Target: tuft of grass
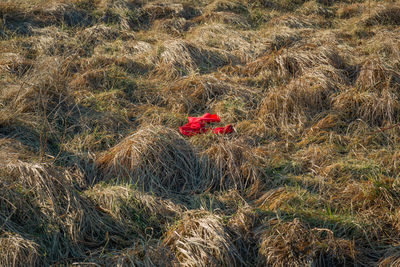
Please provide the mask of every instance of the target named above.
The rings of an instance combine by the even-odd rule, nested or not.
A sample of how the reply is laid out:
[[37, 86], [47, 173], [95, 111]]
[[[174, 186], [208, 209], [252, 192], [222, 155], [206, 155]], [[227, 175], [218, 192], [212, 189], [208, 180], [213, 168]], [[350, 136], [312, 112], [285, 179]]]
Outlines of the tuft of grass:
[[208, 171], [203, 168], [204, 164], [192, 147], [175, 131], [161, 126], [147, 126], [127, 137], [108, 151], [102, 153], [97, 160], [98, 169], [103, 180], [111, 180], [115, 179], [135, 185], [138, 189], [162, 194], [175, 193], [186, 194], [206, 190], [210, 183], [209, 178], [206, 174]]
[[243, 261], [228, 232], [222, 221], [221, 217], [215, 214], [211, 214], [204, 212], [194, 214], [189, 212], [185, 214], [182, 220], [180, 221], [168, 231], [164, 240], [163, 244], [175, 251], [178, 263], [183, 266], [196, 266], [219, 265], [240, 266]]
[[39, 246], [38, 244], [31, 240], [23, 237], [21, 235], [10, 232], [4, 232], [0, 237], [0, 254], [1, 252], [0, 261], [1, 265], [8, 266], [16, 266], [23, 265], [38, 266], [42, 264], [40, 257]]
[[324, 265], [353, 264], [357, 253], [354, 248], [354, 244], [348, 240], [336, 238], [330, 230], [318, 228], [308, 229], [299, 219], [295, 219], [286, 223], [273, 221], [267, 226], [262, 238], [259, 251], [258, 265], [263, 267], [266, 263], [272, 266], [279, 266], [283, 262], [291, 266], [299, 266], [309, 264]]
[[396, 4], [392, 4], [388, 5], [381, 5], [376, 7], [371, 15], [364, 20], [364, 24], [367, 26], [380, 25], [399, 25], [400, 23], [399, 15], [400, 13], [400, 7]]
[[160, 48], [159, 61], [155, 73], [159, 77], [163, 77], [167, 79], [173, 79], [198, 72], [203, 73], [227, 65], [237, 62], [236, 58], [225, 52], [217, 49], [207, 49], [199, 47], [192, 43], [185, 41], [176, 40], [167, 44]]

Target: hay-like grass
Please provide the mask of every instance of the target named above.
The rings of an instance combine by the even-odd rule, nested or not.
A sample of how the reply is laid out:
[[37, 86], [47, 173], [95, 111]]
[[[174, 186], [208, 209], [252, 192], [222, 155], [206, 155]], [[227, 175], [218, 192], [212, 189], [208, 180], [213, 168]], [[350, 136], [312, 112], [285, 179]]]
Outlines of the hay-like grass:
[[374, 12], [371, 15], [364, 19], [363, 23], [367, 26], [382, 25], [399, 25], [400, 23], [400, 6], [397, 4], [389, 4], [387, 5], [379, 5], [374, 8]]
[[[400, 117], [400, 87], [399, 4], [379, 1], [277, 0], [47, 0], [5, 0], [0, 5], [0, 266], [255, 266], [397, 266], [399, 261], [400, 211], [399, 171]], [[186, 123], [188, 116], [199, 116], [207, 112], [221, 116], [220, 126], [232, 124], [236, 132], [228, 135], [216, 135], [210, 132], [188, 138], [179, 133], [178, 127]]]
[[207, 24], [196, 27], [188, 33], [188, 37], [194, 42], [215, 48], [221, 49], [229, 52], [238, 57], [241, 61], [245, 62], [261, 54], [264, 50], [265, 45], [263, 42], [264, 40], [250, 32], [246, 31], [237, 31], [232, 27], [219, 23]]
[[164, 51], [162, 51], [159, 57], [159, 61], [155, 73], [159, 76], [164, 77], [168, 79], [172, 79], [198, 72], [202, 73], [211, 71], [216, 69], [216, 68], [231, 64], [238, 61], [233, 56], [223, 51], [216, 49], [201, 48], [194, 44], [186, 41], [177, 40], [164, 44]]
[[303, 16], [284, 15], [284, 16], [279, 17], [272, 19], [269, 23], [271, 26], [286, 27], [298, 29], [303, 28], [311, 28], [315, 26], [313, 21], [310, 20]]
[[342, 19], [349, 19], [356, 16], [361, 14], [362, 12], [361, 6], [359, 3], [356, 3], [348, 5], [343, 5], [339, 7], [336, 13], [337, 17], [341, 18]]
[[169, 1], [154, 1], [153, 3], [149, 3], [144, 6], [143, 5], [143, 10], [147, 13], [151, 20], [163, 19], [170, 18], [177, 16], [183, 11], [183, 6], [182, 4], [167, 2]]
[[347, 65], [345, 61], [337, 51], [333, 47], [325, 46], [317, 46], [310, 44], [303, 44], [301, 45], [295, 45], [291, 47], [288, 50], [282, 49], [272, 54], [263, 56], [256, 60], [247, 64], [243, 69], [242, 74], [251, 76], [259, 74], [263, 72], [271, 72], [279, 76], [289, 78], [298, 77], [307, 72], [307, 70], [321, 66], [328, 68], [332, 67], [339, 70], [342, 69], [346, 69]]
[[212, 104], [224, 97], [232, 97], [245, 102], [248, 107], [255, 107], [258, 96], [257, 91], [244, 87], [239, 87], [228, 79], [229, 78], [223, 79], [223, 77], [216, 77], [209, 75], [200, 76], [198, 75], [192, 75], [178, 80], [165, 90], [166, 98], [169, 105], [173, 110], [190, 114], [198, 114], [203, 113], [212, 106]]
[[165, 32], [173, 36], [181, 36], [188, 31], [193, 25], [194, 24], [190, 22], [183, 18], [171, 18], [173, 19], [157, 20], [154, 24], [154, 30], [158, 32]]
[[248, 29], [250, 28], [250, 24], [248, 18], [245, 16], [240, 14], [229, 12], [223, 11], [219, 11], [221, 12], [208, 12], [194, 19], [195, 24], [196, 23], [208, 24], [217, 23], [225, 24], [241, 29]]
[[41, 259], [38, 244], [33, 241], [23, 237], [18, 234], [14, 234], [9, 232], [5, 232], [0, 235], [0, 266], [10, 266], [14, 267], [19, 266], [39, 266], [45, 263]]
[[356, 81], [356, 85], [360, 88], [365, 91], [380, 91], [385, 90], [395, 92], [399, 91], [400, 85], [400, 74], [382, 62], [382, 59], [378, 58], [372, 58], [365, 61], [360, 70], [358, 77]]
[[274, 266], [304, 266], [309, 264], [319, 266], [329, 266], [353, 264], [357, 253], [352, 242], [348, 240], [336, 238], [329, 229], [321, 229], [317, 228], [309, 229], [296, 218], [292, 222], [280, 223], [268, 227], [261, 235], [261, 241], [259, 251], [258, 267], [267, 265]]
[[135, 190], [127, 186], [108, 186], [99, 184], [89, 190], [85, 190], [85, 195], [94, 201], [102, 211], [105, 211], [118, 221], [130, 226], [136, 233], [140, 233], [145, 236], [145, 231], [151, 230], [154, 237], [161, 236], [163, 230], [177, 218], [179, 218], [184, 209], [169, 200], [164, 200], [158, 197]]
[[394, 246], [386, 250], [385, 254], [380, 260], [378, 264], [379, 267], [383, 267], [396, 266], [400, 265], [400, 253], [399, 248], [398, 246]]
[[24, 75], [30, 70], [32, 69], [34, 64], [31, 60], [24, 58], [17, 54], [13, 53], [4, 53], [2, 58], [0, 61], [0, 72], [1, 74], [5, 73], [9, 73], [19, 76], [17, 77], [21, 77]]
[[184, 216], [177, 224], [168, 231], [164, 240], [163, 244], [175, 251], [177, 260], [181, 266], [240, 266], [243, 261], [228, 232], [222, 221], [220, 216], [206, 212], [187, 212]]
[[398, 121], [398, 116], [400, 109], [400, 104], [397, 96], [394, 94], [385, 90], [381, 93], [369, 92], [361, 92], [354, 90], [349, 90], [340, 94], [332, 100], [334, 109], [344, 114], [346, 119], [361, 119], [370, 124], [380, 126], [386, 123], [393, 123]]
[[301, 34], [301, 30], [293, 29], [289, 27], [280, 26], [278, 27], [274, 27], [269, 30], [269, 33], [267, 39], [267, 46], [271, 51], [277, 51], [283, 48], [287, 48], [293, 45], [294, 45], [302, 39]]
[[310, 171], [317, 174], [321, 171], [321, 169], [325, 167], [337, 157], [337, 153], [332, 146], [324, 146], [312, 145], [308, 147], [297, 152], [294, 157], [304, 171]]
[[80, 42], [92, 45], [97, 45], [102, 43], [103, 42], [108, 42], [116, 40], [121, 34], [120, 33], [117, 29], [109, 27], [105, 25], [96, 25], [85, 29], [81, 32], [77, 33]]
[[210, 4], [206, 6], [205, 10], [209, 12], [226, 12], [239, 13], [239, 14], [248, 12], [247, 8], [243, 2], [235, 0], [215, 0]]
[[257, 164], [257, 159], [253, 154], [248, 144], [243, 140], [231, 140], [223, 138], [219, 138], [219, 140], [201, 152], [201, 156], [209, 161], [210, 166], [208, 167], [214, 174], [214, 187], [219, 190], [227, 190], [234, 189], [245, 192], [249, 195], [257, 195], [261, 189], [262, 191], [263, 170], [262, 161]]
[[131, 247], [103, 255], [100, 258], [100, 263], [109, 266], [115, 266], [119, 267], [130, 266], [138, 266], [142, 267], [155, 266], [162, 266], [171, 267], [179, 265], [169, 249], [165, 248], [154, 242], [145, 242], [143, 241], [141, 242], [134, 243]]
[[193, 149], [177, 131], [160, 126], [149, 126], [138, 130], [138, 131], [127, 137], [114, 147], [99, 156], [97, 163], [101, 176], [103, 180], [109, 180], [116, 179], [136, 185], [138, 189], [154, 192], [163, 193], [178, 193], [183, 194], [203, 191], [207, 188], [209, 181], [207, 181], [208, 177], [204, 175], [204, 164]]
[[278, 87], [269, 91], [259, 107], [258, 115], [265, 121], [267, 125], [282, 126], [290, 124], [303, 124], [309, 121], [316, 115], [330, 109], [333, 96], [339, 89], [343, 83], [346, 83], [346, 78], [342, 72], [330, 66], [322, 68], [310, 69], [302, 76], [293, 80], [284, 88]]
[[332, 8], [325, 5], [319, 1], [312, 0], [304, 3], [299, 10], [303, 15], [310, 16], [315, 15], [319, 16], [323, 16], [325, 18], [330, 18], [334, 16], [335, 12]]
[[[45, 165], [33, 164], [19, 162], [1, 166], [0, 173], [2, 186], [1, 195], [1, 212], [4, 217], [3, 227], [7, 231], [30, 236], [40, 247], [41, 252], [39, 260], [44, 260], [42, 253], [46, 254], [47, 261], [54, 261], [65, 260], [70, 257], [84, 258], [89, 248], [102, 247], [108, 238], [107, 232], [122, 242], [126, 242], [130, 237], [126, 236], [129, 232], [123, 225], [113, 222], [102, 213], [95, 209], [87, 199], [79, 195], [73, 187], [73, 178], [67, 174], [63, 175]], [[43, 229], [46, 225], [50, 227], [47, 232]]]

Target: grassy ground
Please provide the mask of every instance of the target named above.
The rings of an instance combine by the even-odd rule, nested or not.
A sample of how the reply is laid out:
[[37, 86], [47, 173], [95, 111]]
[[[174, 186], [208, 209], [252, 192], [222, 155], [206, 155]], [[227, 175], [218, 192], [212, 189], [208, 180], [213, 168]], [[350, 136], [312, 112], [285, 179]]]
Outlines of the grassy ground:
[[[0, 266], [154, 266], [400, 266], [400, 128], [395, 124], [400, 123], [400, 1], [254, 0], [171, 0], [167, 1], [121, 0], [3, 1], [0, 7]], [[180, 135], [177, 127], [186, 123], [188, 117], [206, 113], [219, 113], [224, 124], [233, 123], [237, 132], [228, 136], [203, 135], [187, 138]]]

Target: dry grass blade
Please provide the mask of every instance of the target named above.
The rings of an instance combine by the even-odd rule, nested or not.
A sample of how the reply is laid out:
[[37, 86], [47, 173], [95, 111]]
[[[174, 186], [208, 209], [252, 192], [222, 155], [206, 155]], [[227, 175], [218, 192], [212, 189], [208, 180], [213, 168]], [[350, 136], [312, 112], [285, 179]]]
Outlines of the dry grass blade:
[[[85, 192], [85, 194], [97, 204], [100, 209], [105, 211], [118, 221], [122, 221], [126, 224], [131, 224], [137, 232], [143, 231], [137, 226], [146, 222], [146, 230], [152, 229], [153, 235], [157, 236], [161, 235], [160, 229], [166, 226], [179, 216], [184, 209], [171, 201], [162, 199], [149, 194], [145, 194], [126, 186], [114, 186], [96, 185], [95, 187]], [[132, 216], [136, 216], [137, 220], [132, 225]]]
[[[345, 0], [60, 0], [0, 0], [0, 266], [258, 266], [399, 266], [400, 209], [400, 0]], [[209, 132], [187, 138], [179, 133], [179, 127], [187, 123], [188, 117], [196, 117], [205, 113], [218, 114], [222, 121], [205, 127], [233, 126], [234, 132], [228, 135]]]
[[10, 214], [9, 219], [4, 225], [5, 229], [14, 232], [26, 232], [32, 235], [37, 231], [41, 231], [44, 224], [51, 224], [55, 228], [48, 232], [44, 232], [38, 236], [32, 236], [51, 260], [63, 260], [69, 257], [83, 257], [87, 248], [82, 247], [83, 243], [91, 247], [101, 247], [108, 238], [106, 233], [126, 241], [129, 237], [120, 235], [117, 233], [128, 233], [127, 229], [123, 225], [113, 222], [93, 207], [91, 202], [81, 196], [73, 189], [71, 177], [67, 175], [62, 175], [45, 165], [18, 162], [18, 163], [1, 166], [0, 173], [3, 186], [0, 194], [7, 202], [16, 204], [14, 212], [7, 203], [2, 203], [2, 214]]
[[400, 265], [400, 253], [398, 245], [397, 247], [393, 247], [387, 250], [387, 251], [384, 256], [379, 262], [379, 267], [383, 267], [396, 266]]

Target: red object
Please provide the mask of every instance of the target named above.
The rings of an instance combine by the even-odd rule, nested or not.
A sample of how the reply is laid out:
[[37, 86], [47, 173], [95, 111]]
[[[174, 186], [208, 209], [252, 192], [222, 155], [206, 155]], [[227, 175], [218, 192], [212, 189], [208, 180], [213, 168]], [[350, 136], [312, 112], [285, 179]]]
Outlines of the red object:
[[200, 117], [188, 117], [188, 123], [183, 126], [179, 127], [180, 131], [183, 135], [189, 136], [193, 136], [199, 134], [204, 133], [210, 130], [210, 129], [216, 134], [225, 134], [232, 133], [234, 130], [232, 125], [228, 125], [224, 127], [210, 128], [206, 127], [206, 123], [220, 122], [221, 121], [220, 117], [216, 114], [213, 114], [207, 113]]
[[224, 127], [218, 127], [213, 129], [213, 132], [216, 134], [225, 134], [232, 133], [234, 130], [232, 125], [228, 125]]

